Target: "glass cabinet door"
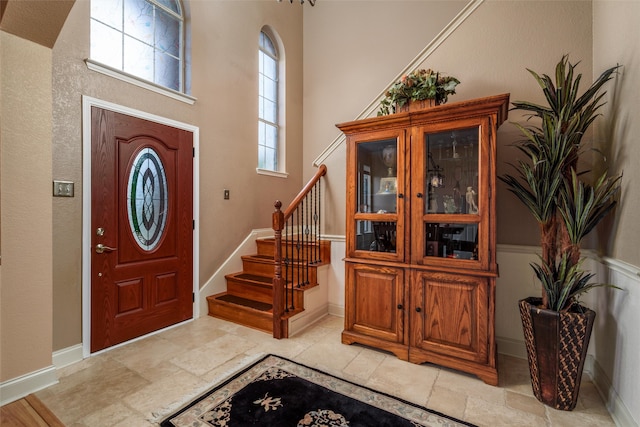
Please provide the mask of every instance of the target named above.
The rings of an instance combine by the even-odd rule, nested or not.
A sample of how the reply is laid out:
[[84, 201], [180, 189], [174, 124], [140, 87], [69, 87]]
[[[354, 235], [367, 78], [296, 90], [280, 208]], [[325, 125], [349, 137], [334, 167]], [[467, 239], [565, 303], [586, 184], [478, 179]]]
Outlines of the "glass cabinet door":
[[421, 235], [415, 236], [413, 249], [415, 258], [424, 263], [447, 263], [451, 260], [464, 260], [478, 263], [482, 247], [488, 243], [482, 241], [482, 232], [485, 225], [483, 211], [488, 208], [482, 205], [487, 187], [487, 180], [482, 178], [483, 166], [487, 161], [482, 145], [483, 135], [483, 126], [477, 121], [469, 121], [465, 127], [439, 130], [421, 130], [415, 149], [412, 184], [417, 188], [416, 199], [411, 201], [418, 205], [414, 210], [413, 220], [415, 229]]
[[424, 140], [426, 155], [424, 169], [426, 177], [424, 192], [426, 196], [424, 200], [426, 212], [436, 214], [478, 214], [479, 210], [477, 202], [479, 195], [479, 134], [478, 127], [466, 129], [459, 129], [424, 135]]
[[401, 248], [402, 224], [401, 219], [404, 211], [402, 203], [403, 196], [404, 168], [404, 147], [403, 138], [397, 134], [386, 138], [382, 138], [369, 141], [358, 141], [353, 144], [354, 156], [352, 160], [355, 164], [355, 176], [350, 177], [355, 192], [354, 197], [354, 244], [353, 251], [364, 251], [358, 255], [371, 256], [376, 258], [399, 259], [404, 252]]

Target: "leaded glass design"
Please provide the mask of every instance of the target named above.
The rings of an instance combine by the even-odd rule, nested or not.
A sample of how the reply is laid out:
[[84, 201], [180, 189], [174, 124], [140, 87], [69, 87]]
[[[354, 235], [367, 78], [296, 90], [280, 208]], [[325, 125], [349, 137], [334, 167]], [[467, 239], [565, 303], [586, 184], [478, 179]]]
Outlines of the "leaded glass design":
[[163, 164], [156, 151], [148, 147], [142, 150], [135, 158], [132, 165], [127, 186], [127, 204], [129, 224], [134, 238], [139, 247], [146, 251], [151, 251], [156, 248], [163, 236], [165, 229], [168, 211], [168, 194], [167, 181]]
[[183, 74], [183, 17], [179, 2], [175, 0], [91, 0], [91, 58], [106, 65], [174, 90], [184, 91]]
[[278, 56], [273, 42], [266, 33], [261, 31], [259, 41], [259, 111], [258, 134], [258, 168], [270, 170], [278, 170], [278, 134], [279, 130], [278, 125]]

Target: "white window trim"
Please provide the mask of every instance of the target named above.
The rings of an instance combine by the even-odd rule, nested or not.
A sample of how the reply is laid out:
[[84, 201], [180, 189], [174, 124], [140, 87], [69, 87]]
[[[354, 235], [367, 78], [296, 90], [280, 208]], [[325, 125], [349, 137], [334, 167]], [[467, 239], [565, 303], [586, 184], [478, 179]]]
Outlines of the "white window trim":
[[256, 168], [256, 172], [261, 175], [271, 176], [275, 177], [284, 178], [288, 178], [289, 174], [287, 172], [268, 170], [269, 169]]
[[84, 60], [88, 69], [120, 80], [154, 92], [180, 101], [192, 105], [198, 100], [196, 98], [178, 91], [173, 90], [146, 80], [91, 59], [88, 58]]
[[276, 61], [277, 67], [277, 80], [278, 86], [277, 101], [277, 123], [272, 123], [258, 117], [258, 123], [261, 119], [266, 123], [271, 124], [276, 126], [278, 130], [277, 155], [278, 169], [274, 170], [260, 168], [256, 168], [257, 174], [261, 175], [285, 178], [289, 176], [287, 171], [286, 156], [286, 134], [284, 130], [284, 121], [286, 105], [284, 103], [285, 97], [285, 84], [283, 84], [286, 79], [285, 75], [284, 52], [279, 36], [271, 29], [267, 25], [259, 31], [266, 35], [273, 45], [277, 54], [275, 58], [269, 51], [263, 50], [258, 46], [259, 50]]

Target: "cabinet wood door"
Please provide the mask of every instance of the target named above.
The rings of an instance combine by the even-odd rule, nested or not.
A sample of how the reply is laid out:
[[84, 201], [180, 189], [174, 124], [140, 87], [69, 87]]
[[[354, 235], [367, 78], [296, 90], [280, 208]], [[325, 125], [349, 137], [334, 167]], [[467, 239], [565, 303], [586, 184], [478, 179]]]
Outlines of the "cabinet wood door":
[[492, 250], [495, 243], [491, 233], [494, 205], [492, 195], [494, 167], [491, 161], [495, 156], [494, 133], [491, 129], [491, 120], [486, 116], [461, 119], [453, 122], [431, 124], [414, 128], [411, 143], [411, 187], [409, 200], [411, 207], [411, 261], [420, 265], [445, 266], [468, 269], [495, 271], [496, 266]]
[[406, 223], [405, 195], [406, 157], [405, 131], [400, 128], [386, 131], [370, 132], [349, 136], [347, 148], [348, 165], [347, 172], [347, 257], [401, 262], [405, 261]]
[[489, 295], [491, 294], [489, 286], [491, 278], [457, 275], [437, 272], [413, 271], [411, 287], [411, 327], [410, 345], [416, 348], [416, 352], [410, 354], [410, 360], [421, 363], [430, 360], [429, 354], [449, 356], [474, 362], [486, 362], [488, 358], [488, 341], [490, 337], [489, 324]]
[[347, 279], [346, 286], [345, 317], [346, 329], [352, 332], [393, 343], [403, 343], [405, 339], [405, 301], [404, 270], [400, 268], [347, 263]]

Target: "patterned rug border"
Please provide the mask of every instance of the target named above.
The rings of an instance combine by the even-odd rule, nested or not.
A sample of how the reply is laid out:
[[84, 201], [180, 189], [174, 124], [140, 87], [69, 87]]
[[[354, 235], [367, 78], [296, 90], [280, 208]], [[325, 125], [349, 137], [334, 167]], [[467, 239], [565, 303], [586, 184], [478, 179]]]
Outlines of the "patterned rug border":
[[[385, 398], [397, 401], [414, 409], [424, 411], [430, 414], [449, 420], [462, 426], [477, 427], [476, 425], [412, 402], [352, 381], [339, 377], [335, 375], [276, 354], [267, 354], [262, 357], [251, 362], [245, 367], [237, 371], [220, 383], [214, 385], [182, 405], [180, 408], [162, 417], [158, 425], [161, 427], [172, 427], [174, 424], [169, 421], [182, 414], [201, 402], [218, 390], [222, 389], [234, 381], [270, 358], [275, 358], [302, 368], [364, 390], [371, 393], [376, 394]], [[363, 401], [355, 397], [344, 395], [358, 400], [367, 405], [376, 406], [371, 403]], [[310, 378], [299, 377], [307, 381], [314, 383]], [[321, 386], [326, 388], [326, 386], [319, 384]]]

